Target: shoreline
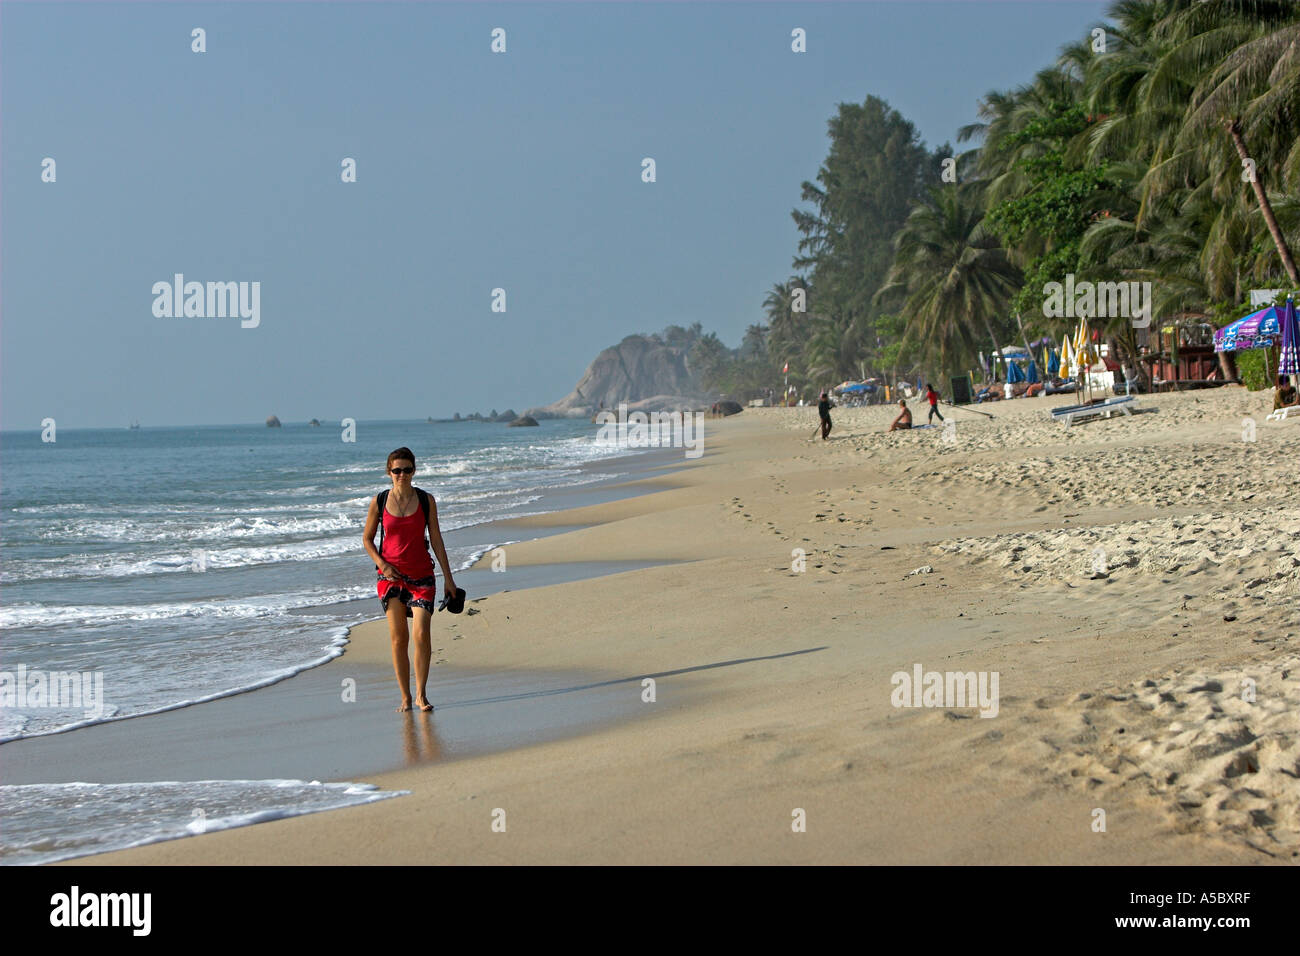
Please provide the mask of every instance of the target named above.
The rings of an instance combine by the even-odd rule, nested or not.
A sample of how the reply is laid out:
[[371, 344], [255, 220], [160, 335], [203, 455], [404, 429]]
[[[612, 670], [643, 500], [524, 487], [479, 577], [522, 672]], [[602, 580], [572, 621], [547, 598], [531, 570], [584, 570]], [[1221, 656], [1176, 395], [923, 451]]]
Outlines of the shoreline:
[[[707, 456], [657, 493], [566, 512], [588, 527], [510, 546], [510, 568], [580, 557], [684, 562], [488, 597], [459, 626], [451, 667], [487, 672], [601, 670], [633, 719], [608, 723], [582, 733], [455, 761], [368, 775], [365, 782], [412, 796], [77, 860], [100, 863], [659, 862], [1234, 864], [1290, 861], [1294, 796], [1284, 790], [1291, 713], [1276, 709], [1289, 672], [1279, 664], [1299, 644], [1282, 602], [1297, 578], [1249, 519], [1232, 543], [1259, 538], [1261, 561], [1277, 563], [1276, 583], [1249, 588], [1256, 559], [1216, 551], [1197, 578], [1140, 563], [1193, 550], [1176, 536], [1100, 581], [1050, 560], [1088, 553], [1056, 542], [1052, 529], [1138, 527], [1136, 549], [1172, 515], [1163, 487], [1186, 488], [1190, 474], [1210, 490], [1275, 484], [1298, 433], [1261, 426], [1259, 445], [1245, 448], [1227, 434], [1262, 397], [1224, 389], [1216, 396], [1158, 397], [1159, 413], [1059, 430], [1032, 399], [1006, 403], [987, 426], [959, 429], [957, 448], [944, 449], [925, 432], [884, 437], [875, 409], [838, 410], [831, 442], [809, 441], [813, 409], [757, 409], [715, 424]], [[989, 720], [960, 707], [893, 707], [890, 676], [917, 666], [1001, 674], [998, 714]], [[381, 621], [356, 627], [348, 658], [383, 668], [389, 650]], [[1256, 675], [1264, 705], [1243, 717], [1224, 674]], [[1215, 709], [1225, 721], [1253, 720], [1254, 741], [1215, 730]], [[1219, 764], [1252, 759], [1258, 764], [1248, 787]], [[510, 815], [509, 836], [491, 832], [489, 814], [496, 807]], [[1094, 466], [1086, 473], [1051, 464], [1078, 452]], [[1249, 512], [1206, 491], [1203, 508]], [[807, 832], [791, 834], [792, 808], [807, 812]], [[642, 702], [642, 680], [656, 674], [656, 701]], [[1107, 811], [1104, 833], [1089, 826], [1098, 807]], [[805, 551], [806, 569], [791, 569], [795, 547]], [[1284, 486], [1259, 503], [1284, 502]], [[1151, 753], [1167, 768], [1154, 778]]]
[[[355, 625], [346, 629], [339, 654], [262, 685], [160, 710], [8, 741], [0, 756], [5, 785], [58, 785], [93, 781], [97, 785], [139, 787], [143, 796], [160, 787], [182, 787], [198, 801], [206, 781], [222, 792], [237, 784], [259, 793], [257, 781], [332, 781], [323, 786], [350, 784], [369, 790], [362, 778], [400, 767], [433, 762], [443, 763], [574, 734], [634, 716], [610, 691], [608, 674], [594, 670], [537, 669], [504, 673], [445, 667], [431, 669], [430, 692], [439, 702], [437, 730], [411, 713], [396, 728], [387, 698], [397, 699], [390, 662], [360, 662], [347, 654]], [[648, 449], [637, 453], [582, 463], [577, 468], [590, 475], [619, 471], [583, 485], [560, 485], [543, 500], [558, 511], [568, 506], [615, 502], [646, 493], [642, 481], [664, 481], [678, 465], [679, 449]], [[618, 573], [653, 565], [644, 561], [569, 561], [515, 568], [506, 590], [518, 590]], [[457, 572], [458, 584], [476, 595], [471, 604], [501, 590], [507, 582], [499, 574], [466, 568]], [[129, 849], [175, 840], [189, 838], [180, 819], [168, 834], [144, 839]], [[547, 537], [578, 525], [511, 529], [509, 536]], [[500, 536], [509, 518], [453, 530]], [[338, 805], [364, 805], [405, 791], [379, 791]], [[287, 820], [297, 812], [258, 813], [231, 828], [248, 826], [280, 814]], [[341, 708], [340, 683], [351, 683], [355, 706]], [[302, 609], [304, 615], [355, 604], [351, 601]], [[50, 862], [76, 864], [96, 852]], [[316, 806], [300, 811], [304, 815], [339, 807]], [[385, 625], [384, 617], [362, 623]], [[479, 717], [488, 703], [489, 719]]]

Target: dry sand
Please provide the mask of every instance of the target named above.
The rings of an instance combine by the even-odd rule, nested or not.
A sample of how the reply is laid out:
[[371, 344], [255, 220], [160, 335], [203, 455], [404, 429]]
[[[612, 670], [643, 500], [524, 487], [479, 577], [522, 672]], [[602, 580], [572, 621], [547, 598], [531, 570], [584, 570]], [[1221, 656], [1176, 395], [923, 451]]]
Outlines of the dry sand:
[[[988, 406], [994, 420], [947, 408], [956, 434], [937, 428], [885, 435], [890, 407], [838, 410], [831, 442], [813, 440], [814, 409], [756, 409], [706, 427], [705, 457], [645, 483], [655, 494], [519, 521], [520, 526], [591, 524], [588, 528], [507, 547], [507, 569], [535, 563], [627, 559], [683, 562], [590, 580], [490, 596], [461, 619], [434, 618], [439, 660], [474, 669], [579, 669], [628, 680], [626, 694], [643, 695], [641, 677], [654, 676], [656, 696], [643, 718], [556, 742], [370, 776], [369, 783], [412, 791], [408, 797], [103, 855], [92, 862], [137, 863], [1268, 863], [1300, 860], [1300, 814], [1297, 637], [1300, 423], [1265, 423], [1270, 395], [1230, 389], [1141, 398], [1142, 415], [1063, 428], [1045, 414], [1067, 398], [1018, 400]], [[985, 718], [967, 706], [895, 708], [891, 674], [923, 670], [999, 673], [998, 714]], [[385, 623], [358, 627], [343, 659], [388, 663]], [[1243, 418], [1255, 419], [1255, 441], [1243, 441]]]

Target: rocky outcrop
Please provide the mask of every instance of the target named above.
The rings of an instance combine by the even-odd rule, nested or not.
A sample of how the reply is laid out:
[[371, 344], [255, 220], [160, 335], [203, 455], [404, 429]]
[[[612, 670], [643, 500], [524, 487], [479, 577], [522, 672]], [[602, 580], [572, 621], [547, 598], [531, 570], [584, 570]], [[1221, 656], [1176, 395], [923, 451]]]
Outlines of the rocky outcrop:
[[266, 427], [282, 427], [280, 421], [276, 415], [270, 415], [266, 420]]
[[509, 422], [509, 427], [532, 426], [538, 426], [539, 423], [533, 418], [527, 415], [523, 415]]
[[320, 420], [313, 418], [309, 423], [310, 426], [320, 427], [321, 425]]
[[616, 412], [620, 403], [626, 403], [629, 410], [689, 410], [710, 404], [688, 364], [686, 349], [667, 345], [646, 336], [631, 335], [615, 346], [603, 350], [590, 365], [571, 393], [564, 398], [549, 405], [529, 409], [524, 413], [535, 418], [590, 417], [603, 407]]
[[519, 414], [512, 409], [507, 409], [506, 411], [492, 416], [490, 421], [502, 423], [516, 424], [516, 419], [520, 418]]

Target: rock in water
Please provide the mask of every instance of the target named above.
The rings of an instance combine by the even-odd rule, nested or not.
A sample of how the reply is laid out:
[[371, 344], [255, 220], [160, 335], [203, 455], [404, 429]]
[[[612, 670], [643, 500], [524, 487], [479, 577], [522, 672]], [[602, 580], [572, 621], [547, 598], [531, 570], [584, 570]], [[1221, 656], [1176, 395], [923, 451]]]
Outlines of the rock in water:
[[271, 415], [266, 420], [266, 427], [281, 427], [281, 423], [277, 416]]
[[310, 426], [320, 427], [321, 423], [318, 419], [313, 418], [309, 423]]
[[538, 426], [538, 422], [533, 418], [527, 415], [524, 415], [510, 422], [508, 427], [529, 426]]

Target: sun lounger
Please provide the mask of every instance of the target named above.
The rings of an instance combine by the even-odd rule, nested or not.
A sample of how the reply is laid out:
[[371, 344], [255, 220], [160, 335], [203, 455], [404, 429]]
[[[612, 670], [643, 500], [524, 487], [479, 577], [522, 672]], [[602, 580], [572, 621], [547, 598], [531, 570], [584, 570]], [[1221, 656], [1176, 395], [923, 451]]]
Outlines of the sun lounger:
[[1276, 409], [1267, 416], [1266, 420], [1284, 421], [1293, 414], [1300, 419], [1300, 405], [1292, 405]]
[[1121, 411], [1126, 415], [1131, 415], [1133, 407], [1137, 405], [1137, 398], [1129, 395], [1091, 404], [1059, 407], [1049, 411], [1053, 420], [1065, 422], [1067, 429], [1076, 422], [1096, 417], [1110, 418], [1115, 411]]

